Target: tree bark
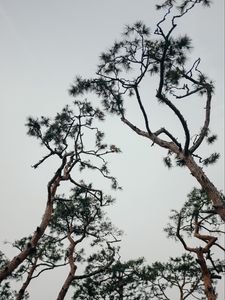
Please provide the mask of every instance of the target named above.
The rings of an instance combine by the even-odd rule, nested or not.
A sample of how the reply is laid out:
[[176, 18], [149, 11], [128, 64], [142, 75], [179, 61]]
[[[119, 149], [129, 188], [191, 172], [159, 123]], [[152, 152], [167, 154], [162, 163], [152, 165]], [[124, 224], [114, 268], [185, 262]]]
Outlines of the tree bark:
[[70, 267], [70, 271], [60, 291], [58, 295], [57, 300], [62, 300], [64, 299], [67, 292], [71, 284], [74, 279], [75, 273], [77, 268], [74, 262], [75, 258], [74, 257], [74, 252], [76, 243], [75, 242], [72, 238], [69, 232], [68, 234], [68, 238], [70, 242], [70, 245], [68, 251], [68, 258]]
[[204, 172], [202, 168], [199, 167], [191, 156], [187, 156], [189, 157], [183, 157], [181, 158], [185, 160], [186, 165], [191, 172], [191, 173], [197, 180], [200, 184], [202, 188], [207, 194], [209, 198], [212, 202], [215, 209], [218, 215], [220, 215], [221, 219], [225, 222], [225, 206], [223, 202], [222, 201], [221, 194], [209, 179]]
[[38, 257], [36, 257], [34, 263], [30, 269], [28, 274], [27, 278], [20, 289], [16, 297], [16, 300], [20, 300], [23, 299], [24, 294], [32, 278], [32, 276], [36, 268], [37, 260], [38, 262]]
[[66, 154], [62, 157], [62, 161], [60, 166], [55, 173], [51, 180], [49, 181], [47, 186], [48, 194], [46, 207], [40, 225], [36, 229], [30, 241], [27, 245], [25, 249], [12, 259], [5, 267], [0, 270], [0, 283], [10, 275], [28, 256], [30, 254], [36, 251], [36, 247], [39, 241], [43, 235], [48, 225], [52, 215], [53, 209], [53, 203], [57, 189], [60, 184], [61, 180], [68, 180], [68, 173], [66, 176], [62, 176], [62, 172], [65, 168], [66, 171], [67, 157], [73, 155], [70, 153], [64, 153]]
[[198, 257], [198, 262], [201, 268], [202, 274], [202, 279], [204, 284], [205, 290], [205, 295], [206, 295], [208, 300], [216, 300], [217, 298], [217, 297], [214, 290], [212, 283], [211, 275], [210, 274], [205, 261], [203, 253], [200, 248], [200, 250], [196, 252]]
[[36, 251], [36, 247], [38, 243], [38, 242], [43, 235], [50, 221], [53, 209], [53, 200], [58, 186], [61, 178], [60, 176], [55, 176], [54, 180], [50, 181], [49, 185], [50, 195], [49, 195], [44, 214], [42, 218], [42, 220], [39, 226], [34, 233], [32, 237], [30, 242], [27, 244], [26, 248], [22, 251], [9, 262], [4, 268], [0, 270], [0, 282], [6, 278], [27, 258], [29, 254]]
[[74, 276], [76, 271], [76, 267], [72, 269], [68, 275], [58, 295], [57, 300], [62, 300], [64, 299], [67, 292], [71, 284], [74, 279]]
[[157, 133], [147, 132], [142, 130], [137, 127], [124, 117], [122, 117], [121, 120], [124, 123], [129, 127], [137, 134], [144, 137], [150, 139], [154, 143], [163, 148], [167, 149], [178, 156], [178, 157], [184, 161], [187, 167], [199, 183], [204, 191], [206, 192], [210, 200], [211, 200], [216, 211], [223, 221], [225, 222], [225, 205], [222, 200], [221, 195], [217, 189], [209, 179], [206, 175], [201, 167], [200, 168], [191, 155], [185, 155], [184, 151], [183, 151], [173, 142], [169, 142], [162, 139], [157, 136], [163, 130], [159, 130]]
[[[123, 300], [124, 298], [123, 293], [124, 295], [124, 287], [122, 282], [120, 285], [119, 283], [119, 288], [118, 292], [119, 296], [119, 300]], [[122, 281], [122, 278], [121, 279]]]

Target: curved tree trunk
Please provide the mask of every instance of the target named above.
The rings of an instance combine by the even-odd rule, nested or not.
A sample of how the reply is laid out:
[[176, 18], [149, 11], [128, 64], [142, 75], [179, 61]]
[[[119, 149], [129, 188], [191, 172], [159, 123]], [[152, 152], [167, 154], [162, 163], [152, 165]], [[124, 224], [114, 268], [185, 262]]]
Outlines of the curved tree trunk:
[[221, 219], [225, 222], [225, 206], [222, 200], [221, 195], [217, 189], [209, 179], [204, 172], [202, 168], [200, 168], [191, 156], [187, 157], [188, 158], [183, 157], [184, 161], [185, 161], [186, 165], [191, 172], [191, 173], [197, 180], [200, 184], [202, 188], [207, 194], [209, 198], [212, 202], [215, 209], [218, 215], [220, 215]]
[[198, 257], [198, 262], [201, 268], [202, 274], [202, 279], [204, 284], [205, 290], [205, 295], [206, 295], [208, 300], [216, 300], [217, 298], [213, 287], [212, 282], [211, 276], [207, 267], [204, 257], [203, 253], [200, 249], [200, 251], [196, 252]]
[[51, 217], [53, 208], [53, 204], [51, 200], [50, 202], [47, 203], [44, 215], [41, 223], [34, 233], [32, 238], [30, 242], [27, 244], [26, 248], [22, 251], [16, 256], [1, 270], [0, 271], [0, 282], [6, 278], [28, 257], [30, 253], [34, 252], [38, 243], [38, 242], [43, 235], [47, 227]]
[[26, 279], [19, 291], [17, 295], [15, 300], [22, 300], [25, 293], [26, 289], [28, 286], [32, 278], [32, 277], [37, 265], [38, 257], [36, 257], [34, 263], [30, 269], [30, 270]]
[[56, 172], [52, 179], [49, 181], [48, 186], [48, 197], [46, 206], [42, 220], [40, 224], [36, 229], [30, 241], [26, 246], [26, 248], [22, 251], [9, 262], [5, 267], [0, 270], [0, 283], [10, 275], [29, 255], [35, 251], [36, 251], [36, 247], [39, 241], [43, 235], [50, 221], [53, 209], [53, 203], [56, 192], [60, 182], [63, 178], [61, 175], [62, 171], [63, 170], [65, 166], [67, 161], [66, 156], [62, 158], [62, 164]]
[[76, 267], [74, 268], [72, 269], [74, 270], [70, 270], [70, 272], [67, 277], [58, 295], [57, 300], [62, 300], [64, 299], [69, 288], [71, 284], [74, 279], [74, 276], [76, 271]]
[[217, 189], [209, 179], [206, 175], [201, 167], [200, 168], [191, 155], [187, 155], [181, 150], [179, 148], [174, 142], [169, 142], [162, 139], [157, 136], [163, 131], [163, 129], [158, 131], [158, 133], [154, 133], [148, 132], [141, 130], [124, 117], [122, 117], [121, 120], [124, 123], [129, 127], [137, 134], [146, 138], [147, 138], [159, 146], [168, 150], [177, 155], [180, 159], [184, 160], [187, 167], [199, 183], [204, 191], [206, 192], [210, 200], [211, 200], [216, 211], [223, 221], [225, 222], [225, 204], [222, 200], [221, 195]]
[[74, 262], [75, 261], [74, 254], [75, 247], [76, 243], [75, 242], [72, 238], [69, 232], [68, 234], [68, 238], [70, 242], [69, 248], [68, 251], [68, 258], [70, 267], [70, 271], [60, 291], [58, 295], [57, 300], [62, 300], [64, 299], [67, 292], [71, 284], [74, 279], [75, 273], [77, 268]]

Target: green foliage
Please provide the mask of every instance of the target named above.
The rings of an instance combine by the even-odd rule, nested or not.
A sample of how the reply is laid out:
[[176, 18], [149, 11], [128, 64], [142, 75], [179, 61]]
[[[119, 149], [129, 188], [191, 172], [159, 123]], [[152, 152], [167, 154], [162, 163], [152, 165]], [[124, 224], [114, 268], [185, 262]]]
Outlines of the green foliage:
[[[0, 285], [0, 299], [3, 300], [14, 300], [17, 294], [13, 287], [13, 283], [16, 281], [17, 281], [21, 280], [24, 272], [24, 268], [22, 265], [17, 271], [13, 273], [8, 277], [6, 281], [2, 282]], [[8, 261], [8, 260], [2, 251], [0, 249], [0, 267], [1, 269], [5, 267], [7, 265]], [[24, 292], [24, 298], [22, 299], [27, 299], [29, 298], [29, 294], [26, 292], [25, 294]]]
[[[76, 187], [71, 191], [71, 195], [68, 199], [63, 196], [56, 196], [54, 202], [54, 209], [49, 226], [49, 233], [45, 234], [35, 248], [31, 248], [31, 237], [26, 237], [14, 242], [13, 247], [17, 248], [20, 252], [30, 247], [30, 252], [27, 258], [11, 276], [9, 281], [2, 285], [0, 291], [1, 299], [15, 299], [16, 291], [12, 290], [11, 285], [12, 278], [23, 283], [31, 275], [30, 280], [37, 278], [44, 272], [68, 265], [68, 256], [72, 255], [77, 268], [84, 264], [88, 273], [84, 276], [88, 277], [90, 273], [95, 272], [105, 268], [113, 262], [117, 249], [113, 246], [113, 242], [117, 242], [122, 233], [114, 227], [105, 215], [104, 208], [112, 204], [115, 200], [110, 197], [103, 194], [99, 195], [99, 191], [94, 191], [91, 186], [80, 185], [80, 187]], [[0, 265], [2, 267], [8, 262], [1, 252]], [[76, 246], [71, 254], [70, 252], [71, 240], [73, 240]], [[92, 250], [90, 254], [86, 254], [82, 245], [83, 241], [86, 249]], [[23, 299], [29, 297], [28, 293], [24, 290]]]
[[[75, 97], [87, 93], [94, 93], [100, 99], [105, 110], [110, 113], [119, 115], [122, 121], [139, 134], [143, 129], [136, 127], [136, 120], [129, 120], [128, 113], [130, 96], [135, 100], [139, 108], [143, 118], [145, 126], [144, 130], [150, 134], [152, 124], [147, 112], [151, 103], [143, 100], [140, 90], [146, 84], [148, 79], [153, 76], [157, 79], [156, 96], [157, 101], [166, 105], [175, 115], [184, 131], [184, 139], [182, 143], [177, 140], [176, 133], [171, 133], [164, 127], [164, 132], [169, 140], [177, 145], [184, 153], [192, 155], [204, 140], [207, 135], [208, 125], [208, 120], [205, 120], [201, 133], [191, 132], [185, 119], [184, 114], [178, 107], [176, 103], [178, 99], [186, 99], [193, 95], [206, 96], [206, 119], [210, 114], [210, 99], [214, 89], [213, 84], [199, 69], [200, 59], [198, 59], [190, 66], [189, 62], [187, 63], [192, 45], [191, 39], [187, 35], [177, 36], [172, 34], [177, 25], [176, 21], [191, 10], [195, 5], [200, 4], [207, 5], [207, 1], [200, 0], [192, 1], [178, 1], [168, 0], [157, 6], [158, 9], [164, 8], [166, 11], [153, 32], [142, 22], [138, 21], [132, 25], [127, 25], [120, 40], [116, 41], [109, 49], [100, 55], [100, 59], [95, 78], [85, 79], [77, 77], [70, 90], [70, 94]], [[172, 165], [171, 159], [167, 156], [164, 160], [166, 166], [171, 167]], [[178, 158], [175, 165], [183, 166], [184, 162], [182, 159]], [[197, 136], [197, 142], [191, 145], [191, 136]], [[148, 137], [155, 143], [154, 132]], [[212, 161], [207, 159], [206, 164]], [[166, 148], [171, 149], [168, 144]], [[169, 28], [166, 27], [169, 21]]]
[[[143, 258], [135, 260], [130, 260], [126, 262], [122, 262], [118, 261], [114, 263], [111, 267], [104, 272], [93, 277], [84, 280], [78, 281], [74, 287], [75, 291], [73, 299], [84, 300], [92, 300], [90, 299], [99, 300], [114, 300], [118, 299], [143, 300], [147, 299], [147, 290], [145, 291], [147, 285], [141, 278], [141, 274], [143, 267]], [[91, 266], [89, 263], [89, 269]]]
[[[5, 300], [12, 300], [14, 299], [13, 295], [13, 291], [11, 287], [11, 283], [9, 281], [5, 281], [5, 282], [0, 284], [0, 299]], [[4, 268], [8, 261], [7, 259], [2, 251], [0, 251], [0, 267], [1, 269]]]
[[90, 186], [85, 189], [84, 186], [73, 188], [70, 198], [57, 197], [54, 206], [54, 210], [50, 224], [51, 234], [57, 233], [58, 239], [60, 235], [65, 236], [69, 233], [76, 237], [77, 243], [82, 241], [87, 238], [91, 238], [91, 245], [93, 246], [110, 238], [114, 235], [120, 235], [120, 231], [116, 230], [108, 219], [105, 218], [104, 207], [110, 205], [115, 201], [109, 196], [104, 196], [99, 197], [98, 193], [93, 193]]
[[165, 164], [168, 168], [171, 168], [172, 166], [172, 164], [170, 156], [167, 156], [163, 158], [163, 160]]
[[202, 296], [204, 295], [204, 290], [203, 285], [201, 281], [201, 273], [199, 268], [195, 260], [192, 255], [188, 254], [183, 254], [181, 257], [171, 258], [166, 263], [158, 262], [153, 263], [151, 266], [147, 266], [144, 272], [145, 274], [145, 279], [151, 283], [151, 292], [149, 298], [153, 299], [157, 299], [164, 300], [169, 299], [171, 289], [180, 293], [180, 298], [183, 293], [184, 300], [190, 296], [195, 297], [198, 299], [206, 299]]
[[[163, 161], [166, 167], [171, 168], [175, 165], [179, 167], [183, 167], [186, 166], [185, 160], [180, 158], [179, 157], [178, 155], [174, 155], [169, 151], [167, 156], [163, 158]], [[196, 155], [199, 159], [199, 161], [203, 166], [208, 167], [208, 166], [216, 163], [220, 157], [220, 154], [215, 152], [216, 153], [212, 153], [209, 157], [205, 158], [204, 159]], [[207, 140], [209, 144], [213, 143], [216, 139], [216, 137], [212, 136], [211, 136], [207, 138]], [[173, 165], [173, 161], [175, 161], [174, 163]]]
[[[60, 181], [69, 180], [74, 185], [69, 196], [59, 195], [53, 197], [53, 211], [49, 225], [49, 232], [43, 235], [37, 247], [31, 247], [31, 237], [23, 238], [12, 244], [20, 251], [29, 248], [29, 256], [9, 278], [24, 281], [31, 274], [30, 281], [39, 276], [45, 271], [59, 267], [74, 264], [75, 270], [83, 262], [86, 272], [82, 275], [74, 275], [72, 283], [75, 289], [73, 299], [117, 300], [115, 299], [145, 300], [149, 299], [168, 300], [171, 289], [177, 288], [185, 299], [190, 296], [204, 300], [200, 269], [192, 256], [185, 254], [177, 258], [172, 258], [166, 263], [156, 262], [149, 266], [144, 265], [144, 259], [113, 262], [118, 249], [112, 246], [121, 237], [121, 232], [115, 228], [105, 215], [104, 207], [113, 204], [113, 198], [103, 195], [102, 191], [94, 189], [92, 184], [85, 184], [84, 180], [76, 181], [71, 177], [71, 170], [76, 166], [78, 173], [88, 169], [97, 171], [106, 178], [111, 180], [112, 188], [120, 188], [115, 178], [110, 175], [105, 155], [114, 152], [119, 153], [120, 149], [113, 144], [107, 145], [104, 141], [104, 133], [96, 127], [96, 121], [103, 121], [105, 117], [104, 112], [98, 108], [93, 107], [92, 103], [86, 100], [82, 101], [75, 100], [73, 108], [67, 105], [53, 118], [43, 117], [37, 118], [29, 117], [26, 125], [28, 135], [34, 137], [48, 150], [48, 154], [33, 166], [36, 168], [48, 158], [55, 155], [64, 163], [56, 173]], [[172, 101], [188, 97], [193, 94], [206, 95], [213, 91], [213, 84], [198, 68], [201, 59], [196, 60], [190, 69], [186, 64], [189, 52], [192, 48], [191, 39], [186, 35], [172, 38], [171, 33], [176, 26], [175, 20], [185, 14], [197, 4], [210, 5], [209, 0], [167, 0], [155, 7], [159, 10], [166, 9], [164, 16], [157, 24], [157, 28], [154, 33], [141, 21], [125, 27], [121, 40], [114, 43], [111, 48], [101, 54], [97, 72], [97, 78], [85, 79], [77, 77], [69, 92], [74, 97], [90, 93], [96, 94], [101, 100], [106, 111], [122, 116], [123, 121], [126, 111], [125, 97], [135, 97], [143, 115], [147, 131], [151, 135], [148, 125], [148, 118], [138, 90], [145, 76], [157, 76], [159, 80], [156, 96], [158, 101], [165, 104], [175, 113], [184, 129], [187, 147], [183, 153], [193, 155], [189, 150], [189, 139], [190, 133], [184, 118]], [[180, 212], [172, 211], [171, 222], [165, 230], [169, 237], [178, 238], [178, 226], [181, 234], [190, 237], [196, 233], [196, 222], [202, 231], [215, 234], [219, 237], [222, 232], [221, 223], [212, 204], [203, 190], [193, 189]], [[11, 288], [11, 282], [7, 281], [0, 288], [0, 299], [14, 299], [15, 293]], [[213, 267], [218, 273], [224, 271], [224, 264], [219, 260], [213, 260], [209, 251], [208, 255]], [[219, 153], [213, 153], [210, 157], [203, 159], [196, 155], [205, 166], [216, 162], [219, 157]], [[163, 127], [163, 133], [182, 151], [181, 144]], [[216, 135], [209, 136], [207, 127], [201, 138], [207, 137], [207, 143], [212, 144], [216, 139]], [[165, 165], [170, 169], [172, 165], [171, 150], [164, 159]], [[175, 165], [184, 166], [186, 162], [175, 153]], [[170, 17], [171, 27], [166, 33], [161, 26]], [[7, 261], [0, 251], [0, 267], [4, 267]], [[92, 147], [88, 148], [84, 139], [90, 140], [94, 133]], [[83, 244], [93, 251], [86, 255]], [[179, 10], [179, 15], [170, 13], [174, 8]], [[52, 188], [48, 188], [49, 195]], [[172, 96], [170, 101], [167, 96]], [[29, 297], [25, 292], [24, 297]]]
[[[117, 250], [116, 247], [113, 247], [112, 242], [117, 242], [122, 233], [122, 232], [115, 228], [105, 215], [104, 208], [112, 204], [115, 201], [109, 196], [102, 195], [99, 197], [99, 192], [94, 192], [90, 185], [85, 189], [83, 185], [73, 189], [69, 198], [62, 196], [56, 197], [54, 205], [54, 211], [49, 226], [51, 235], [57, 237], [58, 241], [63, 241], [69, 237], [69, 247], [64, 244], [65, 261], [69, 252], [69, 248], [71, 244], [71, 239], [73, 240], [76, 246], [73, 255], [76, 264], [78, 267], [78, 263], [83, 263], [86, 267], [88, 274], [98, 271], [102, 268], [104, 269], [108, 263], [112, 263], [115, 254]], [[83, 243], [85, 244], [85, 249], [92, 249], [91, 254], [90, 255], [86, 255], [84, 250]]]
[[156, 262], [151, 265], [144, 264], [144, 259], [140, 258], [136, 260], [130, 260], [125, 262], [117, 261], [105, 272], [84, 280], [79, 280], [74, 287], [75, 291], [73, 299], [84, 300], [92, 299], [97, 300], [118, 300], [122, 299], [137, 300], [145, 300], [149, 299], [168, 300], [172, 290], [181, 296], [181, 294], [187, 298], [190, 296], [198, 297], [198, 299], [203, 299], [204, 289], [201, 280], [201, 272], [193, 257], [189, 254], [183, 254], [181, 257], [171, 258], [166, 263]]
[[[117, 42], [106, 52], [100, 54], [100, 63], [97, 72], [100, 78], [90, 79], [83, 79], [78, 76], [70, 89], [70, 94], [74, 96], [81, 95], [87, 92], [94, 92], [101, 98], [105, 109], [111, 113], [124, 114], [124, 97], [127, 93], [128, 97], [133, 94], [133, 88], [141, 82], [143, 75], [147, 72], [153, 75], [159, 72], [161, 61], [161, 57], [163, 54], [165, 43], [162, 39], [158, 40], [153, 38], [148, 27], [140, 21], [131, 26], [127, 26], [123, 32], [121, 41]], [[182, 76], [179, 67], [183, 67], [186, 60], [186, 51], [191, 50], [191, 41], [186, 35], [174, 39], [170, 38], [168, 42], [168, 52], [165, 61], [166, 72], [165, 73], [165, 90], [170, 90], [171, 85], [178, 85]], [[140, 64], [140, 71], [136, 68]]]
[[[225, 252], [224, 246], [220, 244], [220, 238], [224, 233], [224, 225], [206, 193], [202, 190], [194, 188], [188, 196], [188, 200], [184, 204], [180, 212], [173, 210], [170, 216], [171, 221], [164, 230], [169, 237], [181, 242], [186, 250], [195, 254], [199, 251], [201, 251], [208, 270], [211, 275], [211, 281], [215, 284], [215, 279], [221, 279], [220, 273], [225, 271], [225, 262], [221, 258], [217, 258], [219, 254], [218, 250]], [[224, 197], [221, 193], [221, 197], [224, 203]], [[192, 242], [195, 245], [188, 245]], [[198, 244], [195, 243], [197, 239]]]
[[217, 162], [220, 156], [220, 154], [215, 152], [215, 153], [212, 154], [207, 158], [203, 160], [203, 165], [207, 166], [213, 164]]
[[189, 8], [192, 3], [201, 3], [203, 6], [208, 7], [210, 6], [212, 1], [210, 0], [196, 0], [193, 2], [189, 0], [183, 0], [181, 4], [177, 6], [179, 7], [178, 8], [181, 12], [182, 13]]
[[[69, 172], [76, 167], [81, 171], [86, 169], [98, 171], [103, 176], [111, 181], [113, 189], [120, 189], [117, 181], [115, 177], [111, 176], [107, 166], [107, 163], [104, 157], [108, 154], [113, 153], [119, 153], [120, 149], [114, 145], [107, 145], [104, 141], [104, 133], [100, 131], [96, 125], [96, 121], [100, 121], [104, 120], [104, 113], [99, 109], [92, 106], [90, 102], [86, 100], [82, 101], [74, 101], [74, 105], [73, 109], [68, 106], [64, 107], [61, 112], [56, 114], [56, 116], [52, 119], [43, 116], [39, 119], [37, 118], [29, 117], [26, 125], [28, 129], [27, 134], [38, 139], [44, 147], [48, 150], [49, 154], [48, 154], [36, 164], [32, 167], [36, 168], [47, 159], [51, 156], [57, 156], [61, 159], [69, 153], [71, 153], [68, 171]], [[86, 141], [88, 140], [88, 147]]]
[[174, 156], [175, 156], [172, 161], [172, 155], [173, 154], [169, 151], [167, 156], [163, 158], [163, 161], [166, 166], [170, 169], [174, 166], [173, 161], [174, 160], [175, 160], [175, 165], [180, 167], [184, 167], [186, 164], [184, 160], [179, 158], [177, 155], [173, 155]]
[[186, 235], [190, 237], [193, 235], [195, 229], [194, 226], [194, 218], [197, 216], [203, 230], [208, 230], [219, 234], [221, 225], [222, 227], [222, 222], [219, 217], [216, 213], [214, 208], [210, 200], [207, 195], [204, 191], [200, 189], [195, 188], [188, 194], [188, 198], [185, 202], [180, 212], [173, 210], [171, 212], [170, 219], [173, 223], [169, 223], [165, 229], [164, 229], [168, 236], [177, 239], [177, 228], [179, 216], [181, 219], [181, 232]]
[[210, 6], [212, 1], [210, 0], [196, 0], [192, 1], [188, 0], [164, 0], [162, 4], [157, 4], [156, 7], [157, 10], [166, 9], [171, 9], [172, 7], [176, 7], [181, 14], [183, 14], [188, 10], [190, 9], [195, 5], [199, 3], [203, 5], [204, 6], [208, 7]]
[[14, 293], [11, 288], [10, 284], [11, 283], [7, 281], [1, 284], [0, 285], [0, 299], [3, 300], [12, 300], [16, 299], [14, 297]]
[[[77, 138], [80, 137], [81, 130], [86, 129], [91, 126], [95, 119], [104, 120], [104, 113], [97, 108], [93, 108], [89, 102], [85, 100], [84, 102], [76, 101], [74, 103], [74, 111], [68, 105], [63, 108], [61, 112], [56, 114], [55, 118], [51, 120], [51, 119], [43, 116], [39, 119], [29, 117], [26, 125], [28, 129], [28, 135], [36, 137], [41, 143], [43, 145], [53, 152], [61, 154], [67, 149], [68, 145], [68, 140], [73, 140], [78, 143], [76, 144], [77, 150], [81, 149], [83, 147], [80, 141], [76, 141]], [[102, 147], [101, 142], [103, 137], [97, 136], [96, 139], [98, 139], [98, 144], [96, 141], [96, 146]]]
[[217, 139], [217, 135], [213, 134], [215, 135], [208, 136], [206, 141], [207, 141], [208, 144], [213, 144]]
[[[77, 77], [74, 82], [69, 91], [70, 95], [74, 96], [81, 95], [88, 92], [93, 92], [102, 99], [102, 102], [106, 110], [110, 112], [111, 113], [115, 113], [119, 114], [124, 111], [123, 107], [123, 103], [122, 94], [118, 93], [118, 89], [115, 83], [116, 82], [107, 82], [103, 79], [102, 78], [94, 79], [84, 79], [80, 77]], [[111, 72], [115, 73], [119, 73], [119, 69], [115, 67], [114, 66], [112, 70], [112, 63], [107, 63], [106, 74]], [[100, 58], [105, 59], [105, 55], [107, 58], [107, 55], [112, 55], [110, 54], [104, 54], [100, 56], [102, 57]], [[124, 65], [124, 61], [123, 59], [123, 63]], [[111, 99], [110, 101], [108, 100]]]
[[4, 268], [5, 266], [8, 262], [8, 260], [3, 252], [0, 250], [0, 268]]
[[[27, 271], [30, 267], [30, 263], [32, 264], [35, 259], [36, 258], [37, 258], [42, 261], [43, 264], [48, 263], [53, 265], [60, 261], [62, 259], [64, 255], [64, 251], [62, 248], [63, 244], [60, 240], [52, 236], [46, 235], [44, 235], [38, 245], [35, 249], [31, 249], [29, 257], [27, 261], [28, 265], [27, 264], [26, 269]], [[25, 248], [29, 248], [30, 242], [31, 237], [25, 237], [19, 240], [18, 240], [13, 243], [13, 247], [14, 247], [21, 251], [25, 249]], [[23, 271], [24, 271], [25, 265], [21, 265]]]
[[[28, 129], [27, 133], [38, 140], [48, 150], [48, 154], [32, 167], [36, 168], [52, 156], [57, 156], [60, 162], [60, 166], [48, 184], [48, 203], [52, 201], [53, 211], [50, 221], [44, 215], [45, 221], [49, 221], [47, 233], [42, 233], [43, 228], [37, 227], [34, 235], [15, 241], [12, 245], [21, 252], [29, 254], [19, 265], [16, 272], [12, 272], [9, 282], [2, 286], [0, 291], [3, 299], [18, 294], [10, 288], [12, 278], [29, 285], [30, 281], [40, 276], [43, 272], [68, 265], [71, 267], [73, 260], [75, 270], [80, 263], [88, 264], [90, 260], [96, 266], [98, 273], [100, 268], [106, 269], [113, 261], [117, 248], [112, 246], [112, 242], [117, 242], [121, 234], [105, 216], [104, 207], [111, 205], [114, 201], [111, 196], [104, 195], [102, 191], [94, 188], [92, 183], [87, 184], [79, 178], [80, 172], [86, 169], [98, 171], [105, 178], [110, 180], [114, 189], [120, 188], [115, 177], [111, 176], [105, 158], [107, 154], [120, 152], [119, 148], [112, 144], [108, 145], [104, 143], [104, 133], [98, 129], [96, 122], [104, 120], [104, 114], [100, 109], [92, 107], [89, 101], [74, 101], [74, 107], [65, 106], [54, 118], [43, 117], [39, 118], [29, 117], [26, 125]], [[57, 186], [65, 181], [72, 185], [70, 197], [56, 195]], [[26, 288], [22, 287], [18, 293], [23, 298], [29, 297]], [[92, 254], [85, 255], [84, 247], [79, 245], [85, 240], [85, 246], [92, 250]], [[7, 260], [0, 256], [1, 267], [7, 264]], [[33, 241], [40, 233], [41, 237], [37, 245]], [[74, 172], [77, 178], [74, 179]]]

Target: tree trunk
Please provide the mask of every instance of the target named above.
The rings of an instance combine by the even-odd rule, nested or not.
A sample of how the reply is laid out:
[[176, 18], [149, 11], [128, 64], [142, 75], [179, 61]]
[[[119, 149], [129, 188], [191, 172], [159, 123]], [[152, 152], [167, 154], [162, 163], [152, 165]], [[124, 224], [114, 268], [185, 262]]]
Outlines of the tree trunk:
[[186, 165], [192, 174], [200, 184], [202, 188], [207, 194], [209, 198], [212, 202], [216, 211], [223, 221], [225, 222], [225, 205], [222, 200], [221, 195], [217, 189], [205, 174], [202, 169], [202, 168], [198, 166], [191, 155], [186, 156], [183, 151], [181, 151], [177, 145], [173, 142], [168, 142], [159, 138], [156, 134], [146, 132], [141, 130], [131, 123], [126, 118], [122, 117], [121, 120], [129, 127], [135, 132], [139, 135], [149, 139], [154, 143], [161, 147], [166, 149], [177, 155], [180, 159], [184, 160]]
[[180, 299], [178, 300], [184, 300], [184, 294], [183, 287], [184, 289], [183, 285], [181, 288], [179, 285], [180, 293]]
[[50, 181], [49, 186], [49, 193], [48, 200], [46, 206], [46, 207], [42, 220], [41, 224], [37, 228], [32, 237], [31, 241], [27, 244], [26, 248], [22, 251], [9, 262], [5, 267], [0, 270], [0, 283], [16, 269], [29, 255], [30, 254], [36, 251], [36, 247], [38, 243], [38, 242], [43, 235], [50, 221], [53, 209], [53, 200], [58, 186], [61, 179], [61, 177], [59, 176], [54, 176], [52, 180]]
[[225, 206], [223, 202], [222, 201], [221, 195], [217, 189], [209, 179], [201, 168], [199, 167], [191, 156], [187, 157], [182, 157], [184, 160], [191, 173], [197, 180], [200, 184], [202, 188], [207, 194], [209, 198], [212, 202], [215, 209], [218, 215], [220, 215], [221, 219], [225, 222]]
[[76, 267], [72, 270], [71, 270], [66, 279], [58, 295], [57, 300], [63, 300], [71, 284], [74, 279], [74, 276], [76, 271]]
[[37, 227], [36, 231], [35, 231], [31, 240], [30, 243], [27, 244], [26, 248], [22, 251], [16, 256], [1, 270], [0, 271], [0, 282], [6, 278], [27, 258], [29, 254], [36, 250], [36, 245], [37, 247], [38, 242], [43, 235], [51, 217], [52, 211], [52, 202], [51, 202], [47, 204], [43, 218], [41, 223], [39, 227]]
[[16, 297], [16, 300], [20, 300], [23, 299], [24, 294], [32, 278], [34, 271], [35, 271], [38, 259], [38, 257], [36, 257], [34, 263], [30, 269], [28, 274], [27, 278], [23, 284]]
[[199, 251], [196, 252], [198, 257], [198, 262], [201, 268], [202, 274], [202, 279], [204, 284], [205, 290], [205, 295], [206, 295], [208, 300], [216, 300], [217, 298], [214, 288], [213, 288], [211, 276], [207, 267], [203, 253], [200, 249]]
[[67, 236], [70, 242], [69, 248], [68, 251], [68, 258], [70, 267], [70, 271], [60, 291], [58, 295], [57, 300], [63, 300], [71, 284], [74, 279], [75, 273], [77, 268], [74, 262], [75, 261], [74, 254], [75, 246], [76, 244], [72, 238], [70, 233], [68, 233], [68, 236]]
[[118, 294], [119, 298], [117, 299], [122, 300], [124, 299], [124, 285], [122, 281], [123, 280], [123, 276], [121, 276], [119, 277], [118, 288]]

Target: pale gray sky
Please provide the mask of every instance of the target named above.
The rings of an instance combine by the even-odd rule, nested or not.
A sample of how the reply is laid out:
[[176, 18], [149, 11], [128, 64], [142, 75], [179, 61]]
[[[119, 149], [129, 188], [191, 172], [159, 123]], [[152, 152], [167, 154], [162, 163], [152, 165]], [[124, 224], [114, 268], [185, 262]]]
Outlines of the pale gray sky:
[[[25, 122], [27, 116], [53, 115], [72, 100], [67, 91], [76, 75], [90, 76], [94, 74], [100, 53], [110, 47], [114, 40], [119, 38], [125, 24], [130, 24], [141, 19], [154, 30], [156, 22], [160, 17], [160, 12], [155, 11], [154, 6], [158, 1], [115, 0], [111, 1], [101, 0], [89, 1], [66, 0], [62, 1], [56, 0], [0, 0], [0, 104], [0, 117], [1, 143], [0, 154], [1, 182], [0, 241], [8, 240], [12, 241], [32, 232], [39, 223], [43, 212], [46, 198], [46, 184], [54, 170], [54, 163], [33, 170], [30, 166], [42, 157], [43, 152], [36, 141], [26, 136]], [[162, 160], [165, 152], [131, 132], [115, 118], [111, 118], [104, 124], [107, 140], [119, 146], [124, 152], [110, 159], [112, 173], [116, 176], [124, 190], [116, 193], [117, 203], [111, 210], [110, 215], [114, 224], [125, 231], [121, 252], [124, 259], [135, 258], [143, 255], [150, 262], [157, 260], [165, 260], [170, 256], [181, 253], [182, 249], [180, 245], [168, 240], [162, 230], [168, 220], [168, 214], [172, 208], [179, 209], [185, 199], [186, 195], [196, 183], [187, 170], [176, 168], [169, 171], [164, 167]], [[206, 172], [219, 189], [224, 189], [224, 21], [224, 0], [216, 0], [210, 9], [197, 8], [182, 20], [177, 31], [188, 34], [192, 39], [195, 48], [192, 53], [193, 60], [201, 56], [202, 62], [201, 67], [216, 83], [216, 92], [213, 100], [212, 121], [211, 129], [219, 135], [219, 140], [213, 149], [221, 153], [221, 158], [218, 164], [207, 169]], [[31, 295], [31, 299], [43, 299], [46, 292], [41, 290], [42, 279], [39, 283], [34, 283], [34, 291]], [[48, 299], [55, 299], [54, 289], [48, 289]], [[60, 285], [64, 278], [54, 277], [54, 286]], [[190, 109], [188, 113], [198, 119], [198, 114]], [[172, 118], [168, 121], [175, 126]], [[154, 89], [149, 92], [154, 94]]]

